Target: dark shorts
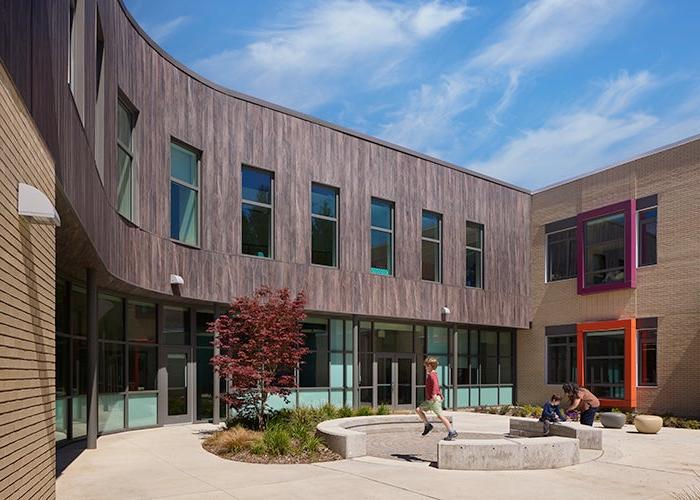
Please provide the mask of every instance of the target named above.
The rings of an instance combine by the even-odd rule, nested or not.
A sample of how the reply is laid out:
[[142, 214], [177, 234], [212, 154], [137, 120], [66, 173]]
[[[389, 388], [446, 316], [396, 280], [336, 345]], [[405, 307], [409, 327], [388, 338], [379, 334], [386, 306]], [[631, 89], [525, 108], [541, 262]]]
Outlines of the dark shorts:
[[598, 408], [592, 407], [582, 412], [581, 411], [580, 422], [583, 426], [584, 425], [592, 426], [594, 421], [596, 412], [597, 412]]

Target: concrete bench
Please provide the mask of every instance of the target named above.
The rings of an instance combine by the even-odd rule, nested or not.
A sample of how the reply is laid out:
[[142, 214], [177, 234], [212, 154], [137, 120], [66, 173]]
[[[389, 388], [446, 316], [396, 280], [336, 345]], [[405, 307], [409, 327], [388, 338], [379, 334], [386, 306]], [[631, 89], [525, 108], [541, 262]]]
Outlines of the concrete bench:
[[[580, 448], [585, 449], [602, 450], [602, 431], [589, 426], [585, 426], [578, 423], [570, 422], [562, 423], [551, 423], [550, 427], [549, 436], [556, 436], [565, 438], [578, 439]], [[517, 437], [539, 437], [544, 436], [543, 423], [537, 420], [521, 418], [511, 418], [510, 422], [509, 435]]]
[[[322, 422], [317, 425], [317, 433], [327, 447], [345, 458], [353, 458], [365, 456], [367, 452], [366, 439], [367, 433], [371, 433], [376, 430], [382, 432], [409, 430], [419, 432], [424, 424], [416, 415], [384, 415], [382, 416], [370, 416], [350, 417], [330, 420]], [[441, 423], [438, 419], [434, 417], [428, 420], [434, 424]], [[447, 416], [448, 420], [452, 421], [452, 417]]]
[[579, 445], [577, 440], [560, 437], [549, 436], [535, 439], [510, 439], [506, 438], [482, 439], [459, 439], [452, 441], [439, 441], [438, 446], [438, 468], [452, 470], [517, 470], [550, 469], [579, 464]]

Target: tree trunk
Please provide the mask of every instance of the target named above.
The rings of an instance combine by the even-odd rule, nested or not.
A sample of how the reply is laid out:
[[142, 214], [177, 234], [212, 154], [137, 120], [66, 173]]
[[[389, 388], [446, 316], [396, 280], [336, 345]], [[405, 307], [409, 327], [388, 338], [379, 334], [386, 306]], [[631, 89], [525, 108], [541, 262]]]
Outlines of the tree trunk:
[[265, 427], [264, 410], [266, 398], [264, 378], [264, 364], [261, 371], [260, 392], [260, 407], [258, 413], [258, 422], [259, 430], [263, 431]]

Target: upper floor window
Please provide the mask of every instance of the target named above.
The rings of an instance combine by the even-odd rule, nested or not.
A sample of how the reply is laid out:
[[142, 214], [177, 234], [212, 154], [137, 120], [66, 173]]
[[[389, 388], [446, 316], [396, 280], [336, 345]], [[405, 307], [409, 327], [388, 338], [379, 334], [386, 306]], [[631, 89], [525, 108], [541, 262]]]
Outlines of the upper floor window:
[[199, 155], [191, 149], [171, 142], [171, 228], [171, 238], [180, 242], [191, 245], [199, 245]]
[[67, 80], [77, 109], [80, 120], [84, 124], [85, 102], [85, 73], [84, 69], [85, 45], [85, 0], [70, 0], [70, 6], [69, 17], [68, 70]]
[[273, 252], [273, 202], [274, 194], [273, 190], [274, 178], [274, 173], [246, 166], [242, 166], [242, 254], [272, 258]]
[[652, 265], [657, 263], [657, 206], [638, 211], [638, 267]]
[[577, 273], [576, 250], [577, 243], [576, 236], [576, 227], [553, 232], [546, 235], [547, 240], [546, 259], [546, 281], [549, 282], [576, 277]]
[[69, 39], [68, 70], [67, 80], [72, 92], [75, 93], [75, 87], [76, 77], [75, 72], [76, 66], [77, 38], [77, 32], [76, 34], [77, 27], [76, 18], [77, 4], [78, 0], [70, 0], [69, 23]]
[[311, 203], [312, 207], [311, 221], [312, 231], [312, 263], [320, 265], [335, 267], [338, 265], [338, 201], [339, 193], [338, 189], [320, 184], [312, 183]]
[[607, 290], [635, 287], [636, 273], [634, 250], [634, 215], [635, 199], [623, 202], [577, 215], [578, 259], [578, 293], [583, 294]]
[[370, 270], [373, 274], [386, 275], [393, 275], [394, 247], [394, 205], [392, 202], [376, 198], [371, 198], [371, 263]]
[[434, 213], [423, 209], [422, 216], [422, 279], [428, 281], [441, 282], [441, 248], [442, 226], [442, 214]]
[[484, 229], [482, 224], [471, 222], [466, 222], [466, 286], [474, 288], [483, 288], [483, 241]]
[[117, 185], [117, 208], [118, 212], [129, 220], [133, 220], [134, 214], [134, 177], [133, 167], [134, 163], [133, 130], [135, 122], [135, 113], [132, 112], [130, 107], [121, 99], [119, 99], [117, 109], [117, 174], [118, 178]]
[[546, 337], [547, 361], [547, 384], [561, 384], [578, 380], [576, 376], [577, 356], [577, 339], [575, 331], [573, 335], [551, 335]]

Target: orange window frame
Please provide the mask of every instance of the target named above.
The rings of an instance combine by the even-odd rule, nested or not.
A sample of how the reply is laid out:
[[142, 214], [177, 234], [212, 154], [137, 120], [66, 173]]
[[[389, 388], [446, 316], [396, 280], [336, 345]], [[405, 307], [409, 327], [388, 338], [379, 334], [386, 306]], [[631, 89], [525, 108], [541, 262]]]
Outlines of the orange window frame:
[[581, 387], [586, 385], [585, 372], [585, 333], [619, 330], [624, 330], [624, 388], [625, 396], [624, 400], [600, 398], [601, 407], [614, 407], [628, 409], [634, 409], [637, 405], [636, 362], [636, 320], [630, 319], [594, 322], [582, 323], [577, 324], [577, 363], [578, 383]]

